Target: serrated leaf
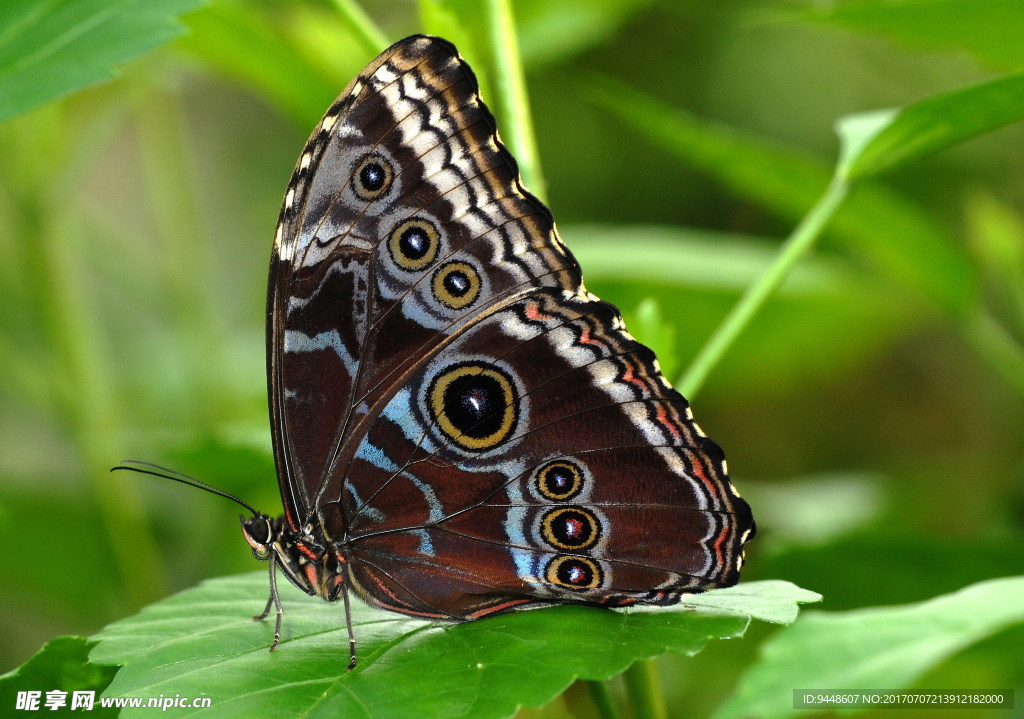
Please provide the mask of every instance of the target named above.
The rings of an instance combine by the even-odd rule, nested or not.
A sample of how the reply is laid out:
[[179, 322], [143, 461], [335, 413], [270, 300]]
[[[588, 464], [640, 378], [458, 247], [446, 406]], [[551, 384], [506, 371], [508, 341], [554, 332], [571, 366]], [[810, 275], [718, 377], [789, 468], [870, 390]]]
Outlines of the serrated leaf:
[[1014, 73], [969, 87], [931, 97], [895, 110], [877, 111], [844, 117], [836, 123], [836, 130], [844, 144], [837, 173], [851, 181], [863, 179], [951, 147], [961, 142], [1024, 118], [1024, 73]]
[[820, 594], [796, 587], [789, 582], [778, 580], [764, 580], [757, 582], [749, 582], [724, 590], [720, 590], [690, 597], [686, 600], [685, 604], [692, 607], [740, 612], [762, 621], [778, 624], [789, 624], [796, 620], [799, 610], [798, 604], [819, 602], [823, 599]]
[[[802, 712], [793, 706], [793, 689], [839, 692], [846, 690], [897, 690], [907, 686], [926, 671], [962, 649], [1012, 625], [1024, 622], [1024, 576], [996, 579], [972, 585], [956, 592], [913, 605], [878, 607], [837, 613], [810, 612], [785, 632], [778, 633], [762, 646], [761, 656], [741, 680], [737, 691], [715, 715], [716, 719], [756, 716], [765, 719], [792, 716]], [[854, 711], [838, 708], [839, 714]]]
[[428, 716], [490, 718], [511, 716], [519, 706], [544, 706], [577, 678], [603, 680], [622, 672], [635, 661], [667, 652], [695, 654], [711, 639], [742, 636], [752, 616], [784, 617], [798, 602], [811, 601], [816, 596], [783, 582], [754, 582], [693, 599], [709, 603], [695, 609], [684, 606], [648, 611], [619, 612], [580, 606], [564, 606], [512, 614], [456, 625], [425, 622], [354, 603], [353, 620], [360, 657], [359, 667], [348, 673], [345, 629], [340, 608], [286, 589], [283, 640], [276, 653], [268, 652], [273, 622], [255, 623], [248, 618], [263, 609], [267, 575], [258, 573], [209, 581], [156, 604], [101, 631], [91, 661], [124, 665], [107, 692], [110, 696], [211, 696], [213, 708], [201, 710], [203, 717], [259, 715], [282, 717], [343, 716], [347, 719]]
[[114, 76], [117, 66], [181, 34], [185, 29], [178, 16], [202, 4], [204, 0], [77, 0], [73, 2], [53, 2], [49, 0], [6, 0], [0, 7], [0, 121]]

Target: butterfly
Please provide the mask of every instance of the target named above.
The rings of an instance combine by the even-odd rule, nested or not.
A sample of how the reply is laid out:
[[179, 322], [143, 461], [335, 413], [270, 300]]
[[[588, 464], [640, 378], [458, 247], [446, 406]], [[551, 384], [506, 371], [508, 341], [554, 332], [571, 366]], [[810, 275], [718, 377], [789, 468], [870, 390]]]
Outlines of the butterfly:
[[436, 620], [462, 621], [555, 604], [579, 603], [609, 607], [676, 604], [682, 596], [737, 583], [745, 544], [756, 532], [751, 510], [729, 482], [723, 452], [696, 425], [687, 402], [663, 377], [654, 353], [627, 333], [620, 312], [585, 289], [578, 263], [559, 238], [550, 211], [522, 186], [514, 159], [498, 138], [493, 117], [479, 96], [475, 75], [451, 43], [421, 34], [402, 40], [379, 55], [347, 86], [320, 121], [299, 157], [280, 210], [270, 268], [267, 314], [268, 384], [274, 455], [285, 514], [273, 519], [231, 496], [254, 514], [242, 520], [243, 532], [256, 558], [269, 561], [270, 597], [260, 620], [277, 610], [273, 650], [280, 640], [282, 607], [276, 582], [277, 570], [306, 594], [345, 603], [352, 668], [356, 657], [349, 607], [350, 594], [389, 611]]

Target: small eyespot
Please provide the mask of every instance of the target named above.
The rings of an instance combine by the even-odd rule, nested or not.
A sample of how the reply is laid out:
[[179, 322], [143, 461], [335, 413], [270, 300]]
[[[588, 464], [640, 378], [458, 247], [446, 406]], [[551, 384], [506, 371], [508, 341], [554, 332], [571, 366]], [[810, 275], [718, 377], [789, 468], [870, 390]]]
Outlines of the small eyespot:
[[434, 298], [451, 309], [463, 309], [471, 305], [479, 296], [481, 285], [480, 275], [472, 265], [464, 262], [449, 262], [438, 268], [432, 279], [432, 289]]
[[456, 444], [467, 450], [482, 451], [494, 448], [511, 435], [517, 423], [519, 412], [518, 394], [510, 377], [503, 371], [492, 365], [480, 363], [462, 363], [447, 368], [433, 380], [428, 392], [430, 414], [441, 431]]
[[366, 156], [357, 166], [352, 182], [354, 192], [359, 198], [368, 201], [375, 200], [386, 194], [391, 187], [394, 179], [394, 172], [390, 163], [379, 154], [374, 153]]
[[541, 533], [545, 541], [554, 548], [576, 551], [587, 549], [595, 545], [601, 536], [601, 525], [598, 519], [592, 513], [581, 507], [566, 507], [550, 511], [543, 518], [541, 522]]
[[566, 461], [554, 461], [541, 468], [535, 478], [535, 485], [538, 491], [543, 497], [555, 501], [565, 501], [571, 499], [579, 494], [583, 487], [583, 474], [579, 467], [573, 463]]
[[602, 585], [603, 577], [600, 567], [593, 561], [587, 558], [567, 555], [559, 555], [552, 559], [548, 564], [545, 570], [545, 578], [549, 583], [577, 591], [583, 591], [598, 588]]
[[413, 218], [402, 223], [391, 232], [388, 242], [388, 247], [391, 255], [398, 267], [404, 270], [412, 272], [420, 271], [429, 266], [437, 256], [440, 246], [440, 234], [433, 224], [421, 218]]

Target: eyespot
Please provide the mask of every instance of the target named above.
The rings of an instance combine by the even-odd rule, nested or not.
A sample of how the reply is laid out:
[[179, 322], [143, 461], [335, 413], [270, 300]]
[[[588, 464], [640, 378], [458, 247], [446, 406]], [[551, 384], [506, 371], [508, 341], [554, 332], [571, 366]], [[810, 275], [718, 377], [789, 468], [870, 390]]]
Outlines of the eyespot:
[[388, 248], [393, 259], [401, 269], [412, 272], [424, 270], [436, 258], [440, 245], [440, 233], [433, 224], [421, 218], [413, 218], [402, 223], [391, 232], [388, 242]]
[[601, 523], [592, 513], [581, 507], [567, 507], [553, 510], [545, 514], [541, 522], [541, 533], [545, 541], [552, 546], [561, 549], [577, 551], [589, 548], [596, 544], [601, 535]]
[[433, 276], [431, 285], [434, 298], [451, 309], [462, 309], [471, 305], [479, 296], [481, 285], [480, 275], [473, 266], [467, 263], [454, 261], [446, 263], [437, 269]]
[[583, 473], [577, 465], [567, 461], [555, 461], [546, 465], [539, 470], [535, 478], [535, 485], [539, 493], [545, 498], [555, 501], [565, 501], [571, 499], [579, 494], [583, 487]]
[[357, 167], [352, 181], [353, 189], [358, 197], [366, 201], [375, 200], [387, 193], [394, 181], [394, 172], [391, 164], [379, 154], [371, 153], [362, 159]]
[[517, 423], [519, 410], [519, 397], [512, 379], [502, 370], [490, 364], [468, 362], [455, 365], [438, 374], [431, 384], [428, 393], [428, 400], [433, 419], [444, 434], [462, 448], [474, 451], [483, 451], [495, 447], [511, 435]]
[[600, 567], [593, 561], [587, 558], [567, 555], [559, 555], [552, 559], [548, 564], [545, 570], [545, 578], [549, 583], [577, 591], [584, 591], [598, 588], [602, 585], [603, 577]]

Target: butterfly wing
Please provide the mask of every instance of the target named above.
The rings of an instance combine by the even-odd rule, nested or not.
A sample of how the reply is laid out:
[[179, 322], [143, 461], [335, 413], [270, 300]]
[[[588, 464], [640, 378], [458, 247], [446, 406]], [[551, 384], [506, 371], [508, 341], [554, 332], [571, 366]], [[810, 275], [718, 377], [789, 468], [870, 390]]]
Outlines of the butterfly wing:
[[496, 138], [493, 118], [478, 96], [476, 78], [449, 42], [416, 35], [394, 45], [371, 63], [340, 95], [314, 131], [297, 164], [282, 207], [271, 266], [268, 306], [268, 372], [276, 463], [287, 519], [293, 530], [312, 515], [320, 495], [339, 474], [336, 468], [344, 437], [355, 434], [366, 410], [406, 371], [473, 316], [488, 312], [486, 308], [537, 285], [573, 289], [579, 285], [578, 265], [557, 239], [549, 211], [520, 187], [515, 162]]
[[341, 495], [323, 498], [346, 517], [353, 585], [371, 601], [405, 613], [452, 618], [472, 618], [528, 605], [570, 601], [617, 606], [635, 603], [673, 603], [684, 593], [731, 585], [738, 580], [743, 545], [755, 532], [750, 510], [729, 482], [722, 453], [695, 425], [686, 400], [664, 381], [652, 352], [629, 336], [615, 307], [591, 297], [539, 289], [480, 319], [415, 368], [371, 422], [352, 460]]
[[288, 523], [293, 530], [316, 515], [325, 535], [345, 551], [353, 587], [372, 602], [410, 614], [463, 619], [534, 604], [574, 601], [613, 605], [675, 602], [681, 594], [736, 582], [744, 544], [755, 531], [749, 509], [728, 481], [721, 453], [695, 426], [685, 400], [664, 382], [652, 353], [627, 335], [617, 311], [584, 290], [577, 263], [558, 239], [549, 210], [522, 188], [514, 161], [497, 138], [492, 117], [480, 100], [473, 74], [448, 42], [419, 36], [399, 42], [366, 67], [327, 112], [300, 158], [282, 208], [270, 279], [268, 345], [275, 452]]

